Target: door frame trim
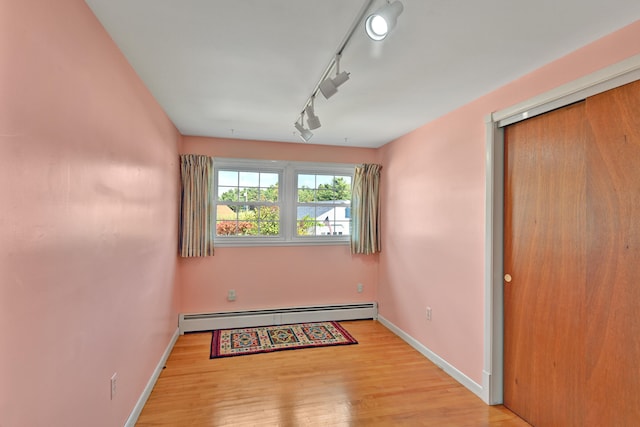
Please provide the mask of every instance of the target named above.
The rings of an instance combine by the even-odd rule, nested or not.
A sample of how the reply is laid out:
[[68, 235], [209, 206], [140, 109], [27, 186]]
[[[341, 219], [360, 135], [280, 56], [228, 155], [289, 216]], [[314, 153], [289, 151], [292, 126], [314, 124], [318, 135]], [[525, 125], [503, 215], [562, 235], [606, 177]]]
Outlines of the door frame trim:
[[485, 145], [486, 157], [485, 198], [485, 265], [484, 350], [482, 398], [488, 405], [503, 404], [503, 331], [504, 327], [503, 310], [504, 206], [504, 127], [511, 124], [557, 109], [592, 96], [640, 79], [640, 54], [638, 54], [515, 105], [489, 114], [485, 117], [486, 135]]

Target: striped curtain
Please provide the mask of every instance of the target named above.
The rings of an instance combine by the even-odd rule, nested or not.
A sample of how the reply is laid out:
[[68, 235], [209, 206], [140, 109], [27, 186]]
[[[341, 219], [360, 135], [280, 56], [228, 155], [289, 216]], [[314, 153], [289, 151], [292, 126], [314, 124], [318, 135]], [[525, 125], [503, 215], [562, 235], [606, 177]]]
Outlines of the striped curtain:
[[352, 197], [352, 217], [351, 254], [373, 254], [381, 251], [379, 209], [379, 186], [381, 165], [373, 164], [364, 164], [356, 167], [353, 184]]
[[181, 181], [182, 185], [181, 198], [180, 230], [179, 243], [179, 255], [183, 257], [199, 257], [210, 256], [214, 255], [213, 236], [215, 228], [213, 222], [212, 193], [213, 158], [207, 156], [190, 154], [188, 155], [180, 155], [181, 167]]

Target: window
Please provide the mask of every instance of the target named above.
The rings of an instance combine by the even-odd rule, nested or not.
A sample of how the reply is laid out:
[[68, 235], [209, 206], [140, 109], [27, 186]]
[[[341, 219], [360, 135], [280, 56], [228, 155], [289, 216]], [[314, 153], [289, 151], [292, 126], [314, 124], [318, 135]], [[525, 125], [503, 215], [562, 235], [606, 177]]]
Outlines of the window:
[[238, 169], [240, 170], [219, 170], [218, 175], [216, 215], [216, 235], [224, 235], [278, 236], [280, 227], [279, 183], [281, 179], [279, 172], [264, 172]]
[[215, 243], [220, 246], [244, 245], [331, 244], [348, 243], [351, 223], [350, 212], [351, 189], [354, 165], [343, 164], [287, 162], [229, 159], [215, 159], [214, 197], [216, 230]]
[[297, 210], [298, 236], [340, 236], [349, 234], [350, 224], [351, 175], [310, 174], [304, 173], [297, 173]]

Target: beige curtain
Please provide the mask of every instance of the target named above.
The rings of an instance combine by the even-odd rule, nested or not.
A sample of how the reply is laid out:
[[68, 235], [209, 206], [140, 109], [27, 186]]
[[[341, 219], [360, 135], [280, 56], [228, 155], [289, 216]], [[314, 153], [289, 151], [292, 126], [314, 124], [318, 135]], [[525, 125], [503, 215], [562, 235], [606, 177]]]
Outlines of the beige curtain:
[[181, 167], [181, 180], [182, 184], [179, 247], [179, 254], [183, 257], [199, 257], [210, 256], [214, 254], [213, 235], [215, 228], [213, 221], [212, 198], [212, 190], [213, 158], [206, 155], [180, 155]]
[[352, 217], [351, 250], [351, 254], [373, 254], [381, 251], [379, 210], [379, 186], [381, 165], [373, 164], [364, 164], [356, 167], [353, 184], [352, 197]]

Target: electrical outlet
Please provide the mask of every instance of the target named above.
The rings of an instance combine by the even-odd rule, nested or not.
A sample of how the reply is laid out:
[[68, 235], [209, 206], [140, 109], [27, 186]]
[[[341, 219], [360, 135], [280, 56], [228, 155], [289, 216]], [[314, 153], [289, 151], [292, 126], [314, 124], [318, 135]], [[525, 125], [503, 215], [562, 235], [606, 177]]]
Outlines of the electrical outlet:
[[362, 293], [363, 291], [363, 285], [362, 283], [358, 283], [357, 286], [357, 291], [358, 293]]
[[115, 396], [116, 392], [116, 385], [117, 373], [114, 373], [110, 379], [110, 396], [111, 400], [113, 400]]
[[228, 301], [235, 301], [236, 299], [236, 292], [234, 289], [230, 289], [228, 292], [228, 296], [227, 297]]
[[432, 308], [428, 306], [426, 309], [426, 319], [429, 321], [433, 320], [432, 319]]

